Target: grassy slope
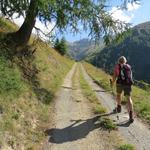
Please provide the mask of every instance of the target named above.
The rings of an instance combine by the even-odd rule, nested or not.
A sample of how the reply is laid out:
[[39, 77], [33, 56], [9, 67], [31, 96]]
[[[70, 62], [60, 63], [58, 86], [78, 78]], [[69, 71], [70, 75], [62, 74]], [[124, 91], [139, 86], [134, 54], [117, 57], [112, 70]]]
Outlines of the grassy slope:
[[36, 51], [32, 57], [22, 57], [22, 59], [16, 57], [11, 61], [3, 55], [3, 50], [7, 52], [7, 45], [5, 48], [5, 41], [1, 40], [4, 33], [14, 31], [17, 29], [17, 26], [7, 20], [0, 18], [0, 81], [0, 137], [0, 149], [8, 149], [8, 147], [18, 150], [19, 149], [38, 149], [40, 142], [44, 139], [44, 135], [43, 131], [46, 126], [48, 122], [50, 108], [49, 104], [62, 81], [64, 77], [73, 64], [73, 61], [59, 55], [57, 52], [41, 41], [37, 41], [37, 42], [34, 46], [36, 47]]
[[[135, 86], [133, 86], [132, 98], [134, 103], [134, 107], [136, 114], [149, 124], [150, 124], [150, 92], [142, 89]], [[109, 81], [110, 77], [111, 76], [105, 73], [105, 72], [101, 70], [96, 68], [93, 66], [89, 64], [84, 62], [84, 64], [83, 62], [85, 69], [86, 67], [86, 70], [90, 76], [100, 84], [103, 88], [107, 90], [111, 90]]]

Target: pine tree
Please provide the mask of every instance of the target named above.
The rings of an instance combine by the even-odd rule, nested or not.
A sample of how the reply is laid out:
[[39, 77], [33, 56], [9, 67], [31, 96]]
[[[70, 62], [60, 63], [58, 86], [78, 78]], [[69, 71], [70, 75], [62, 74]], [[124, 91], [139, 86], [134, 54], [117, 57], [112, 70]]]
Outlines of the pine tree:
[[58, 38], [55, 40], [54, 46], [54, 50], [55, 48], [58, 52], [60, 48], [60, 42]]
[[65, 38], [64, 37], [59, 41], [58, 37], [55, 42], [54, 47], [61, 55], [65, 55], [67, 51], [67, 46]]
[[60, 53], [61, 55], [65, 55], [67, 51], [67, 46], [65, 38], [63, 37], [60, 42]]

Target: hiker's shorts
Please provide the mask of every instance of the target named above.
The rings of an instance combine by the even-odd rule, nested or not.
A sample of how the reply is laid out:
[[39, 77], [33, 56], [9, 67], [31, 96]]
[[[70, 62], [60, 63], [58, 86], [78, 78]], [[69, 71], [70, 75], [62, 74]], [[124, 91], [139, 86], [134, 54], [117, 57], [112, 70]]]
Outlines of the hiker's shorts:
[[118, 94], [122, 94], [122, 92], [124, 92], [124, 96], [131, 96], [131, 93], [132, 89], [130, 85], [126, 85], [118, 84], [116, 86], [116, 91]]

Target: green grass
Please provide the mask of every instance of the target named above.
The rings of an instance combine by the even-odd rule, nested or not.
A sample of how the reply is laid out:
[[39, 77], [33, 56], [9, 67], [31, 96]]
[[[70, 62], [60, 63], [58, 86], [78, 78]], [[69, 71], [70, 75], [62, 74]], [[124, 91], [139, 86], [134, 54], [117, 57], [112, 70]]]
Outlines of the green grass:
[[0, 57], [0, 80], [1, 78], [0, 83], [0, 95], [4, 97], [7, 97], [8, 96], [13, 98], [19, 96], [22, 92], [26, 86], [25, 87], [25, 83], [24, 83], [21, 78], [21, 74], [15, 65], [13, 66], [14, 65], [3, 57]]
[[115, 123], [114, 124], [112, 120], [108, 118], [107, 118], [104, 117], [100, 118], [99, 122], [100, 120], [100, 124], [102, 128], [110, 131], [113, 130], [117, 130], [117, 125]]
[[129, 144], [122, 144], [124, 145], [120, 145], [118, 149], [119, 150], [135, 150], [135, 147], [133, 145]]
[[17, 57], [14, 53], [15, 51], [13, 47], [6, 44], [5, 34], [8, 32], [16, 31], [17, 27], [14, 24], [7, 20], [0, 18], [0, 75], [0, 111], [2, 111], [2, 114], [0, 114], [0, 146], [3, 150], [4, 145], [13, 149], [20, 149], [24, 146], [24, 149], [39, 149], [38, 146], [40, 146], [41, 141], [45, 138], [44, 129], [48, 128], [50, 117], [50, 102], [53, 100], [55, 93], [59, 88], [65, 76], [72, 66], [74, 62], [65, 57], [63, 57], [59, 54], [47, 44], [39, 40], [32, 46], [33, 38], [31, 38], [29, 47], [31, 48], [34, 46], [36, 47], [36, 51], [33, 56], [29, 57]]
[[6, 32], [4, 33], [15, 31], [17, 29], [17, 25], [16, 25], [8, 20], [1, 17], [0, 18], [0, 32]]
[[[141, 88], [137, 87], [138, 86], [133, 86], [132, 98], [134, 106], [135, 113], [143, 120], [147, 122], [150, 126], [150, 92]], [[111, 89], [110, 85], [109, 80], [111, 77], [111, 76], [107, 74], [103, 71], [100, 69], [98, 69], [90, 64], [83, 62], [83, 64], [88, 74], [101, 86], [105, 89], [109, 91]], [[122, 103], [125, 104], [127, 103], [126, 99], [124, 98], [123, 97]], [[114, 95], [114, 92], [110, 92], [113, 93]], [[115, 92], [115, 87], [114, 90]]]
[[94, 81], [98, 84], [105, 89], [109, 91], [109, 90], [113, 90], [112, 89], [110, 86], [110, 80], [111, 76], [107, 74], [102, 70], [99, 69], [88, 63], [84, 62], [83, 63], [83, 64], [87, 72]]
[[83, 94], [93, 105], [93, 110], [95, 114], [101, 114], [106, 112], [106, 108], [105, 108], [102, 106], [97, 98], [95, 93], [92, 89], [88, 83], [84, 78], [80, 67], [79, 79], [80, 83], [80, 84]]
[[101, 114], [106, 112], [106, 108], [105, 108], [102, 106], [97, 104], [97, 106], [96, 104], [93, 110], [95, 115], [96, 114]]

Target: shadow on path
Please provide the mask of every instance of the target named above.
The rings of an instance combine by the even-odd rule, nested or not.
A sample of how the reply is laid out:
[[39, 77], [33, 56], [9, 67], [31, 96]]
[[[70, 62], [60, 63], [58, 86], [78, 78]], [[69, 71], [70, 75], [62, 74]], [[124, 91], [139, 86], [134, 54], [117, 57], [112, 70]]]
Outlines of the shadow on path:
[[133, 123], [128, 120], [127, 121], [123, 121], [123, 122], [117, 124], [117, 126], [122, 127], [128, 127]]
[[73, 123], [67, 127], [61, 129], [55, 128], [49, 129], [44, 132], [49, 136], [50, 136], [49, 141], [49, 142], [54, 143], [60, 144], [61, 143], [73, 141], [84, 138], [88, 135], [91, 131], [100, 127], [100, 124], [98, 123], [97, 122], [100, 116], [96, 116], [96, 117], [85, 120], [72, 120], [70, 121], [75, 123]]
[[49, 142], [54, 143], [60, 144], [63, 143], [73, 141], [84, 138], [92, 131], [98, 128], [102, 129], [99, 119], [100, 119], [100, 117], [104, 116], [108, 116], [112, 114], [112, 112], [110, 113], [104, 114], [85, 120], [80, 119], [78, 120], [69, 120], [74, 123], [72, 123], [72, 124], [67, 127], [60, 129], [62, 128], [54, 128], [46, 130], [45, 133], [46, 135], [50, 136], [49, 141]]

